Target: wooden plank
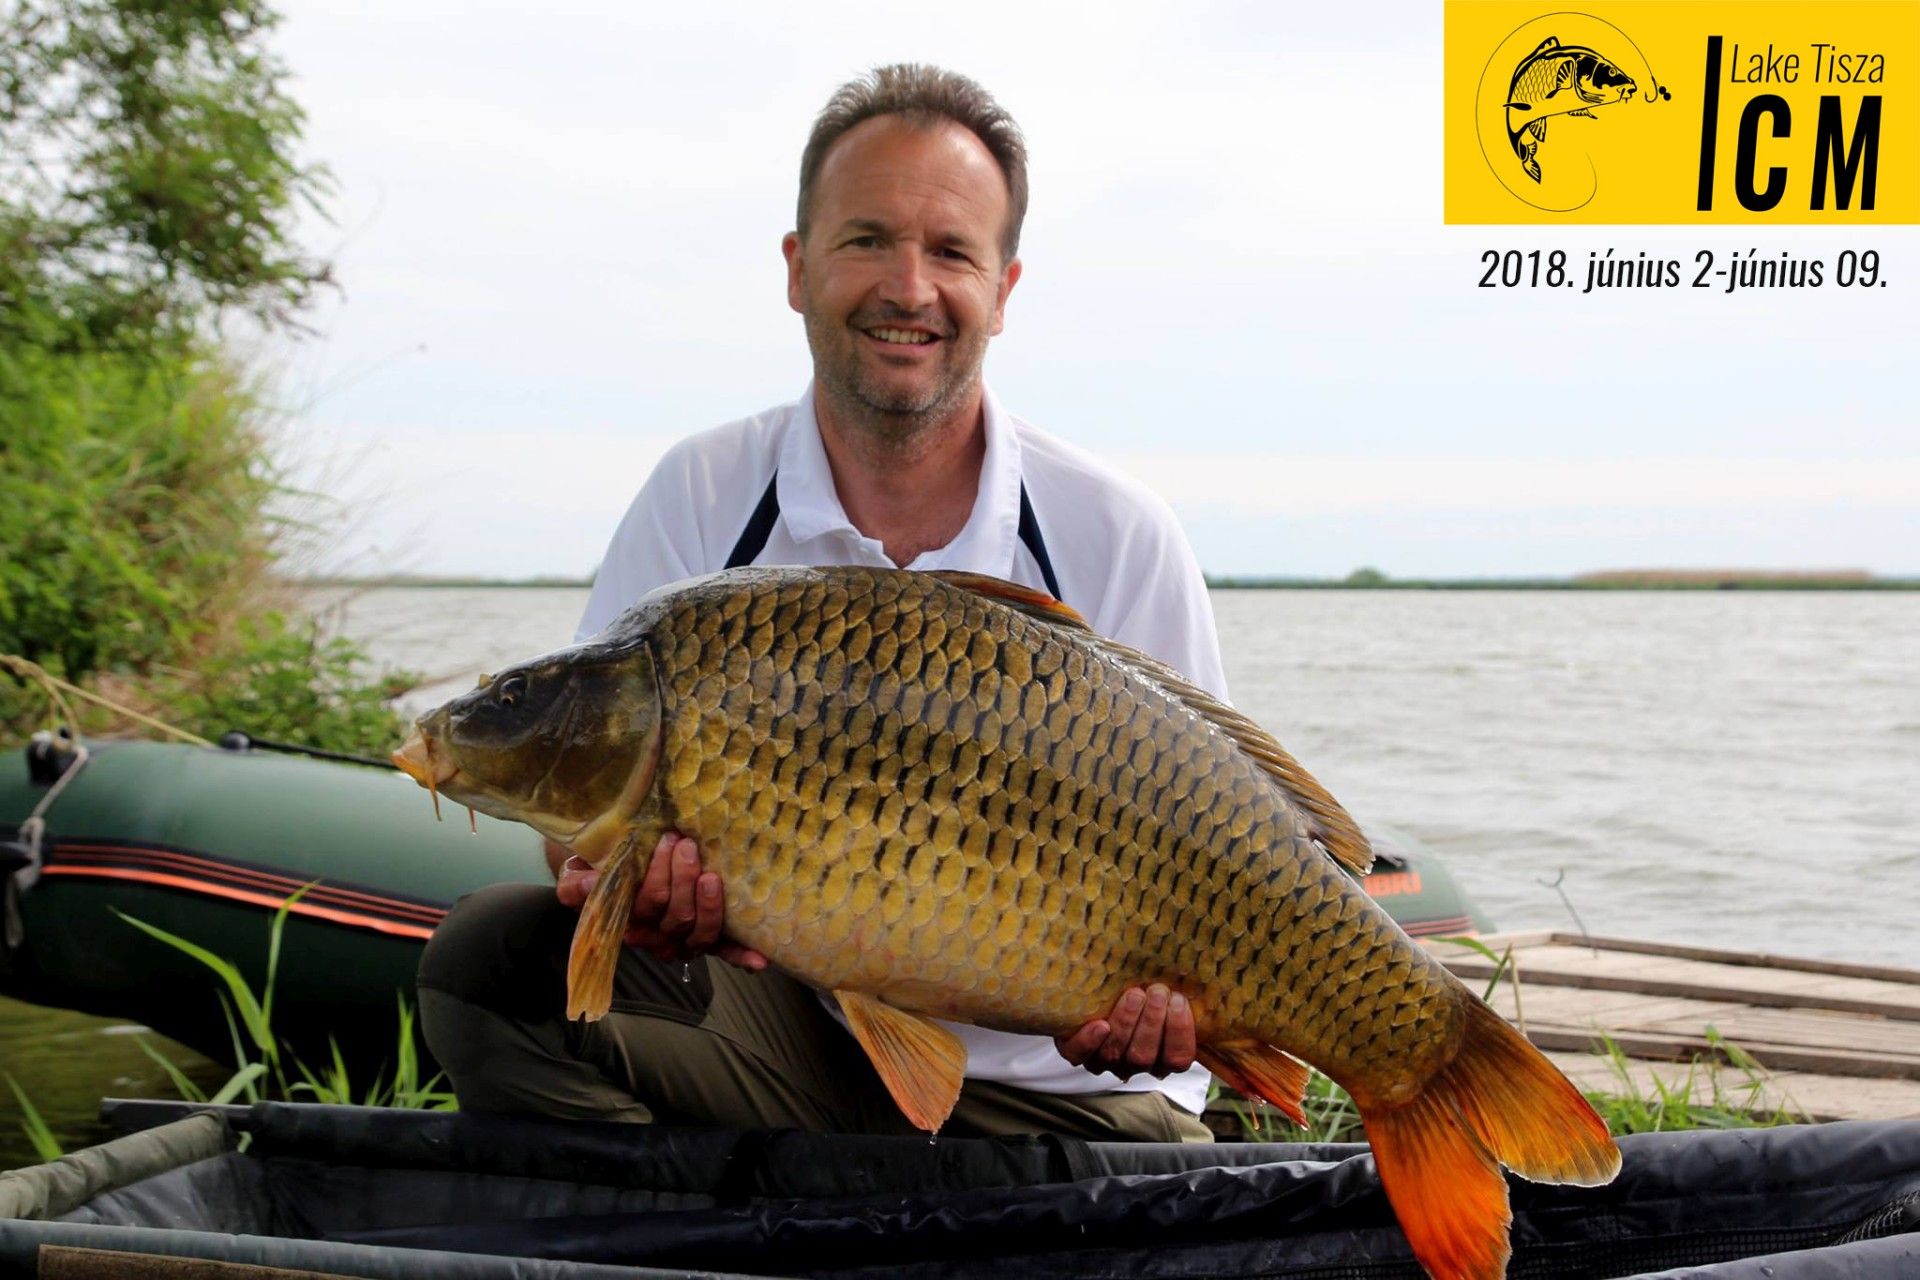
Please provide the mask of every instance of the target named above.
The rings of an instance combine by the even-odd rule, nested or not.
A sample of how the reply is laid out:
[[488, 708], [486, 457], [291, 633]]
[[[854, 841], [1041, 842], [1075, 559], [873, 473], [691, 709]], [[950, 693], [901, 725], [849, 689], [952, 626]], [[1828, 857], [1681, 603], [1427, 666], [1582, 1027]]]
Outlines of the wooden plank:
[[[1863, 1051], [1744, 1042], [1735, 1043], [1771, 1071], [1793, 1070], [1845, 1076], [1920, 1080], [1920, 1060], [1906, 1055], [1882, 1055]], [[1717, 1057], [1720, 1051], [1705, 1036], [1679, 1033], [1647, 1033], [1614, 1028], [1606, 1034], [1629, 1057], [1674, 1060]], [[1586, 1050], [1598, 1043], [1592, 1030], [1528, 1024], [1527, 1037], [1542, 1049]]]
[[[1913, 1058], [1920, 1063], [1920, 1031], [1913, 1024], [1887, 1021], [1866, 1016], [1811, 1009], [1779, 1009], [1747, 1007], [1726, 1013], [1711, 1021], [1716, 1031], [1737, 1044], [1764, 1043], [1809, 1046], [1825, 1046]], [[1695, 1030], [1703, 1025], [1688, 1011], [1674, 1016], [1634, 1016], [1632, 1028], [1650, 1032]]]
[[1530, 946], [1545, 942], [1607, 950], [1659, 955], [1735, 966], [1799, 971], [1920, 985], [1920, 969], [1859, 964], [1757, 952], [1744, 952], [1652, 941], [1606, 937], [1588, 938], [1555, 930], [1543, 938], [1540, 931], [1504, 935], [1486, 935], [1481, 939], [1498, 951], [1505, 945]]
[[[1746, 1003], [1774, 1007], [1813, 1007], [1920, 1022], [1920, 995], [1895, 984], [1856, 978], [1821, 978], [1814, 975], [1719, 969], [1698, 962], [1588, 954], [1557, 947], [1536, 947], [1517, 954], [1517, 966], [1522, 984], [1573, 987]], [[1497, 966], [1478, 956], [1459, 957], [1441, 952], [1442, 961], [1457, 975], [1470, 982], [1492, 978]]]

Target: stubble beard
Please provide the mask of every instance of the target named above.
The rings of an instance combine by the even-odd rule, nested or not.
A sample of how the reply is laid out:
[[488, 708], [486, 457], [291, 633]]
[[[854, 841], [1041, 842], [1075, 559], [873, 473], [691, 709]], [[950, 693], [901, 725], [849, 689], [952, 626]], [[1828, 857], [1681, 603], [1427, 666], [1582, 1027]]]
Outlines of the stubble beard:
[[941, 339], [948, 346], [931, 382], [923, 389], [901, 386], [880, 377], [863, 361], [856, 345], [862, 336], [855, 322], [866, 323], [862, 316], [836, 321], [824, 318], [810, 305], [803, 315], [818, 391], [828, 402], [836, 422], [861, 434], [876, 446], [895, 452], [909, 449], [952, 416], [979, 385], [987, 340], [985, 331], [963, 337], [950, 335]]

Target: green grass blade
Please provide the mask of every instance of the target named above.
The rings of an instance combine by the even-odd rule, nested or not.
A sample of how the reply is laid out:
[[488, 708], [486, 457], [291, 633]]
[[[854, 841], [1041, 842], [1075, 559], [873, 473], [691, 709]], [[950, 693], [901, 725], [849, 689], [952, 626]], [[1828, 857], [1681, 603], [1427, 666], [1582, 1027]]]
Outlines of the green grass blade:
[[277, 1047], [262, 1005], [236, 966], [204, 947], [113, 908], [115, 914], [123, 920], [165, 944], [198, 961], [222, 980], [252, 1041], [270, 1062], [275, 1055]]
[[141, 1051], [164, 1070], [182, 1099], [189, 1102], [204, 1103], [208, 1100], [204, 1091], [173, 1062], [152, 1045], [143, 1034], [133, 1037]]
[[318, 885], [317, 881], [310, 881], [291, 894], [281, 903], [270, 923], [266, 981], [262, 1002], [263, 1016], [267, 1026], [271, 1026], [272, 1009], [283, 936], [287, 918], [294, 904]]
[[5, 1078], [17, 1101], [21, 1112], [21, 1128], [42, 1164], [60, 1160], [66, 1153], [39, 1111], [24, 1090], [10, 1073]]
[[256, 1081], [268, 1071], [265, 1063], [255, 1062], [248, 1065], [237, 1072], [206, 1101], [212, 1104], [224, 1104], [230, 1102], [243, 1091], [251, 1090], [257, 1094]]

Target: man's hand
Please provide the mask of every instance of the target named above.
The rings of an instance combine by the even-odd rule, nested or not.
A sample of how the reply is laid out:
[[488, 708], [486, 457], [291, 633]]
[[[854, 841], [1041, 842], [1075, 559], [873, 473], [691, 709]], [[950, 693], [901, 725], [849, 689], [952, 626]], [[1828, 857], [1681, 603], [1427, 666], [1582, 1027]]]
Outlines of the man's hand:
[[[636, 898], [624, 941], [666, 962], [683, 962], [709, 952], [745, 971], [758, 972], [768, 967], [768, 959], [755, 949], [719, 940], [724, 923], [724, 892], [718, 873], [702, 872], [697, 842], [668, 830], [655, 848]], [[577, 857], [569, 857], [559, 870], [555, 893], [562, 904], [578, 911], [597, 882], [600, 874]]]
[[1191, 1008], [1185, 997], [1158, 983], [1144, 989], [1136, 986], [1124, 992], [1107, 1018], [1091, 1020], [1073, 1033], [1055, 1038], [1056, 1046], [1065, 1060], [1094, 1072], [1111, 1072], [1124, 1080], [1141, 1071], [1160, 1078], [1187, 1070], [1195, 1062], [1196, 1038]]

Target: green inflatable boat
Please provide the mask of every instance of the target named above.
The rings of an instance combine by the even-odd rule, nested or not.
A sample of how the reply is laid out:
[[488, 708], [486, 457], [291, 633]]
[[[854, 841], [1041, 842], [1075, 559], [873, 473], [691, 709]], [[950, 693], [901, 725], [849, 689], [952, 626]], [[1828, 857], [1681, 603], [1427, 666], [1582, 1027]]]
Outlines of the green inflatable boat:
[[[528, 829], [451, 807], [437, 823], [429, 798], [410, 779], [380, 762], [327, 758], [234, 733], [214, 748], [144, 742], [88, 742], [81, 749], [43, 735], [0, 769], [0, 992], [31, 1002], [138, 1020], [213, 1057], [231, 1057], [230, 1032], [206, 968], [134, 927], [122, 915], [157, 926], [235, 962], [257, 990], [264, 983], [269, 921], [291, 893], [311, 885], [290, 909], [277, 973], [275, 1027], [322, 1053], [333, 1036], [350, 1059], [371, 1064], [392, 1051], [397, 995], [409, 998], [422, 945], [454, 899], [488, 884], [549, 879], [537, 836]], [[1368, 825], [1379, 859], [1367, 885], [1409, 933], [1467, 934], [1489, 929], [1439, 863], [1397, 832]]]

